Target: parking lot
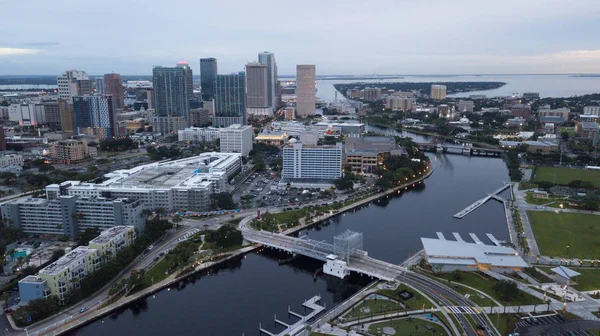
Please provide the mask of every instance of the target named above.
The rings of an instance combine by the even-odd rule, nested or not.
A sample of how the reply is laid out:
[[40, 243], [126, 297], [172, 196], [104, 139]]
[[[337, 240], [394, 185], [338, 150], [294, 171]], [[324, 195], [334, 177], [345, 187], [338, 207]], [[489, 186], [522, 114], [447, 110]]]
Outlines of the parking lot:
[[524, 319], [516, 324], [522, 336], [536, 335], [559, 336], [581, 336], [594, 335], [587, 330], [589, 329], [598, 328], [600, 322], [596, 321], [580, 320], [567, 320], [559, 314], [547, 316], [537, 316]]

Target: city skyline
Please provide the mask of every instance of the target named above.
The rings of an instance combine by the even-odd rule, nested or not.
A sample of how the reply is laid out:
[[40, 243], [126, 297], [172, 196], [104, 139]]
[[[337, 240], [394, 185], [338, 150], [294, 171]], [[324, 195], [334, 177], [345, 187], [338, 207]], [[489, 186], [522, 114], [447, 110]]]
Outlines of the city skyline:
[[[172, 9], [172, 4], [153, 1], [141, 7], [128, 2], [109, 1], [101, 3], [78, 3], [62, 1], [51, 6], [35, 1], [26, 8], [20, 2], [6, 2], [3, 7], [7, 13], [27, 12], [29, 21], [36, 24], [23, 25], [17, 16], [6, 16], [4, 26], [11, 27], [0, 42], [0, 73], [7, 75], [57, 75], [69, 68], [86, 70], [90, 74], [116, 73], [138, 75], [151, 73], [152, 66], [170, 64], [177, 59], [187, 59], [195, 73], [199, 73], [198, 58], [213, 57], [218, 58], [220, 73], [238, 72], [248, 61], [256, 61], [256, 52], [267, 50], [277, 55], [280, 74], [293, 74], [295, 64], [317, 64], [322, 74], [447, 74], [594, 73], [600, 72], [600, 43], [594, 33], [600, 29], [600, 3], [585, 0], [572, 3], [557, 1], [544, 1], [483, 3], [474, 0], [416, 2], [404, 1], [385, 1], [375, 6], [363, 6], [358, 13], [354, 3], [308, 1], [299, 6], [284, 2], [262, 1], [264, 11], [256, 11], [256, 3], [186, 3], [186, 10], [173, 17], [163, 16]], [[129, 23], [140, 24], [162, 22], [159, 29], [152, 29], [141, 35], [123, 34], [123, 24]], [[181, 31], [202, 30], [202, 39], [195, 42]], [[285, 24], [276, 24], [271, 18], [278, 14], [295, 13], [286, 16]], [[199, 22], [195, 19], [199, 12], [209, 13]], [[87, 22], [106, 22], [102, 29]], [[57, 20], [56, 17], [70, 17], [70, 20]], [[223, 24], [223, 17], [228, 17], [228, 25]], [[161, 49], [153, 48], [159, 40]]]

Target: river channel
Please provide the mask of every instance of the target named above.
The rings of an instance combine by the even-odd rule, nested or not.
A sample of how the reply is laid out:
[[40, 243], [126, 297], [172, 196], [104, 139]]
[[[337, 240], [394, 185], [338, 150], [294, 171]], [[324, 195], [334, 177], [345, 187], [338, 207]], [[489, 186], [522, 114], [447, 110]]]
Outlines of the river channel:
[[[286, 315], [288, 306], [294, 311], [302, 313], [301, 302], [319, 293], [327, 307], [331, 307], [347, 298], [370, 282], [368, 278], [354, 274], [343, 280], [323, 275], [314, 279], [313, 274], [323, 263], [302, 256], [289, 264], [281, 265], [276, 261], [286, 255], [265, 249], [226, 263], [192, 278], [169, 290], [164, 290], [77, 330], [72, 335], [98, 336], [113, 335], [259, 335], [259, 323], [270, 331], [278, 332], [283, 329], [273, 323], [273, 315], [284, 321], [296, 321]], [[420, 237], [436, 238], [436, 232], [443, 232], [447, 239], [454, 239], [451, 232], [457, 232], [467, 241], [471, 241], [468, 233], [475, 233], [484, 242], [490, 244], [485, 234], [490, 232], [498, 239], [508, 240], [508, 231], [501, 202], [491, 201], [459, 221], [451, 216], [501, 186], [508, 178], [507, 168], [501, 159], [491, 158], [429, 154], [436, 170], [430, 178], [410, 189], [372, 203], [357, 210], [340, 215], [328, 222], [302, 233], [314, 239], [332, 242], [335, 235], [348, 229], [364, 232], [364, 248], [370, 256], [394, 263], [400, 263], [410, 254], [422, 249]], [[419, 135], [410, 135], [417, 141], [428, 141]], [[368, 127], [370, 131], [385, 132], [380, 128]]]

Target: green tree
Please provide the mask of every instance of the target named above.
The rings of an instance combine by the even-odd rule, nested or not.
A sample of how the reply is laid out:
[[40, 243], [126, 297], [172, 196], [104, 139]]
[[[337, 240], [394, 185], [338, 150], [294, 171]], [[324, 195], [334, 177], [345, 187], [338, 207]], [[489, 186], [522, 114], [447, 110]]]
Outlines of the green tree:
[[172, 219], [172, 221], [175, 225], [175, 229], [176, 228], [178, 229], [180, 225], [179, 223], [183, 220], [179, 214], [175, 214]]
[[234, 202], [231, 194], [226, 192], [221, 192], [223, 193], [217, 193], [212, 195], [211, 204], [211, 209], [215, 210], [224, 209], [228, 210], [235, 209], [237, 206], [235, 202]]

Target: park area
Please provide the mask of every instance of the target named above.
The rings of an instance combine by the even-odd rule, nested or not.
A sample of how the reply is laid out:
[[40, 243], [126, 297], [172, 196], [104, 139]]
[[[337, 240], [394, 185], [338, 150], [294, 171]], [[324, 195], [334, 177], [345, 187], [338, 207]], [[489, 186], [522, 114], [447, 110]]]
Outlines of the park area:
[[541, 254], [550, 257], [565, 257], [570, 258], [593, 259], [600, 258], [600, 216], [590, 214], [568, 213], [560, 213], [544, 211], [527, 211]]
[[554, 173], [556, 169], [556, 184], [563, 185], [568, 185], [570, 181], [579, 180], [593, 183], [596, 187], [600, 187], [600, 171], [596, 170], [575, 169], [571, 168], [538, 166], [535, 171], [535, 175], [533, 179], [536, 182], [542, 182], [542, 181], [554, 183]]

